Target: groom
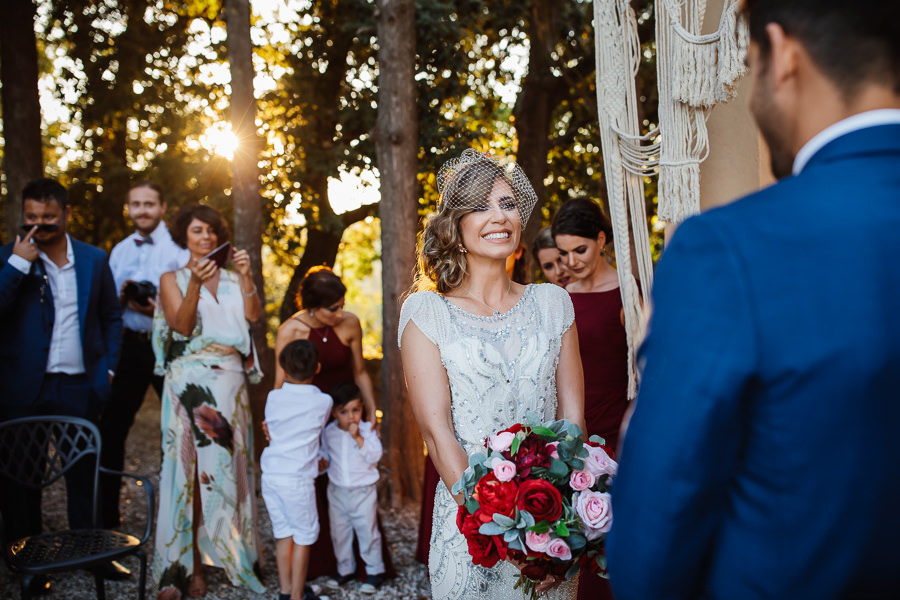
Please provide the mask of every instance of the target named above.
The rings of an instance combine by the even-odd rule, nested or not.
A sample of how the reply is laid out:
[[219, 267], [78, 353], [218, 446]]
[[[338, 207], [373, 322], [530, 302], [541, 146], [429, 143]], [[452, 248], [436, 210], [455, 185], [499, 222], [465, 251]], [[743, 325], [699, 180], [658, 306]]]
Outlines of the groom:
[[752, 111], [770, 148], [777, 185], [687, 221], [679, 229], [658, 268], [654, 292], [654, 314], [643, 350], [644, 375], [613, 490], [614, 525], [607, 546], [611, 582], [617, 600], [673, 598], [772, 599], [900, 598], [900, 368], [900, 4], [897, 0], [746, 0], [751, 32]]

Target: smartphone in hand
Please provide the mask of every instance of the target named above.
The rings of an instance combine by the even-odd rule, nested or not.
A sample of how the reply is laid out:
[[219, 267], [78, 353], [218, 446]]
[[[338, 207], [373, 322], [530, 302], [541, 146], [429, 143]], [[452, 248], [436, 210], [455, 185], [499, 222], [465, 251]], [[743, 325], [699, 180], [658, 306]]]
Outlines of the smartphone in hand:
[[221, 269], [231, 257], [232, 250], [230, 242], [226, 241], [208, 254], [200, 259], [201, 261], [207, 259], [211, 260], [213, 262]]

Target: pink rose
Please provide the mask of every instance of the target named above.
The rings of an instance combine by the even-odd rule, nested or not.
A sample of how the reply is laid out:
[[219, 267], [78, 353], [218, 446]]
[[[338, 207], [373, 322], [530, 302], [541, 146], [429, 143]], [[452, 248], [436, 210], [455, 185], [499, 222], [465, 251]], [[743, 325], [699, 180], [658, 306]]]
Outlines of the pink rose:
[[601, 447], [589, 446], [585, 444], [585, 448], [590, 455], [584, 459], [585, 466], [585, 470], [589, 471], [596, 479], [605, 474], [612, 476], [617, 472], [617, 464]]
[[515, 438], [515, 433], [509, 432], [500, 432], [495, 435], [489, 437], [489, 444], [490, 448], [497, 452], [505, 452], [511, 448], [512, 443]]
[[573, 470], [570, 476], [569, 485], [575, 491], [582, 491], [591, 488], [596, 482], [596, 477], [588, 471], [578, 470]]
[[511, 481], [516, 476], [516, 466], [513, 462], [499, 458], [495, 458], [492, 465], [494, 475], [498, 481], [505, 482]]
[[612, 524], [612, 513], [610, 501], [611, 497], [609, 493], [586, 490], [577, 493], [573, 503], [576, 514], [580, 517], [584, 526], [583, 533], [588, 540], [594, 540], [608, 532]]
[[559, 458], [558, 453], [556, 449], [559, 443], [560, 442], [550, 442], [545, 445], [549, 450], [549, 454], [552, 458], [557, 459]]
[[557, 538], [552, 540], [547, 549], [546, 552], [549, 556], [563, 560], [570, 560], [572, 557], [572, 552], [566, 542], [559, 538]]
[[542, 533], [538, 533], [531, 531], [526, 531], [525, 540], [526, 545], [532, 550], [536, 552], [546, 552], [552, 540], [549, 532]]

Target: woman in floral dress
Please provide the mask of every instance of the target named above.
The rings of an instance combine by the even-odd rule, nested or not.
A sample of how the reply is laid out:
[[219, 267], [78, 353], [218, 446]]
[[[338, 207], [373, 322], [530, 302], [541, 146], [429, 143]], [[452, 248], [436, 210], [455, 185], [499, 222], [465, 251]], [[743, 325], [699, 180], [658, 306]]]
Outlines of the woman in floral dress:
[[165, 374], [161, 421], [163, 458], [160, 476], [160, 496], [152, 574], [160, 590], [160, 600], [179, 598], [184, 591], [193, 598], [206, 595], [204, 564], [223, 568], [231, 582], [258, 592], [266, 591], [255, 572], [259, 545], [252, 443], [252, 426], [247, 389], [247, 374], [255, 374], [252, 345], [247, 323], [260, 317], [263, 309], [251, 277], [249, 256], [243, 249], [233, 252], [234, 270], [225, 269], [204, 257], [227, 240], [228, 231], [219, 213], [206, 205], [184, 206], [175, 217], [172, 240], [191, 251], [188, 267], [162, 275], [154, 333], [157, 369]]

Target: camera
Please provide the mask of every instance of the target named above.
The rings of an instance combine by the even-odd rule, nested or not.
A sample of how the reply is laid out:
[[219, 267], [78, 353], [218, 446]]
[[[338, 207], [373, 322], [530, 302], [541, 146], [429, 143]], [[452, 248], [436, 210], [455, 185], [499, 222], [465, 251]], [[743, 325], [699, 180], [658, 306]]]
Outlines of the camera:
[[131, 299], [140, 305], [145, 306], [149, 306], [149, 299], [155, 297], [157, 292], [156, 286], [151, 281], [128, 281], [124, 286], [122, 293], [122, 301], [123, 305], [127, 304]]

